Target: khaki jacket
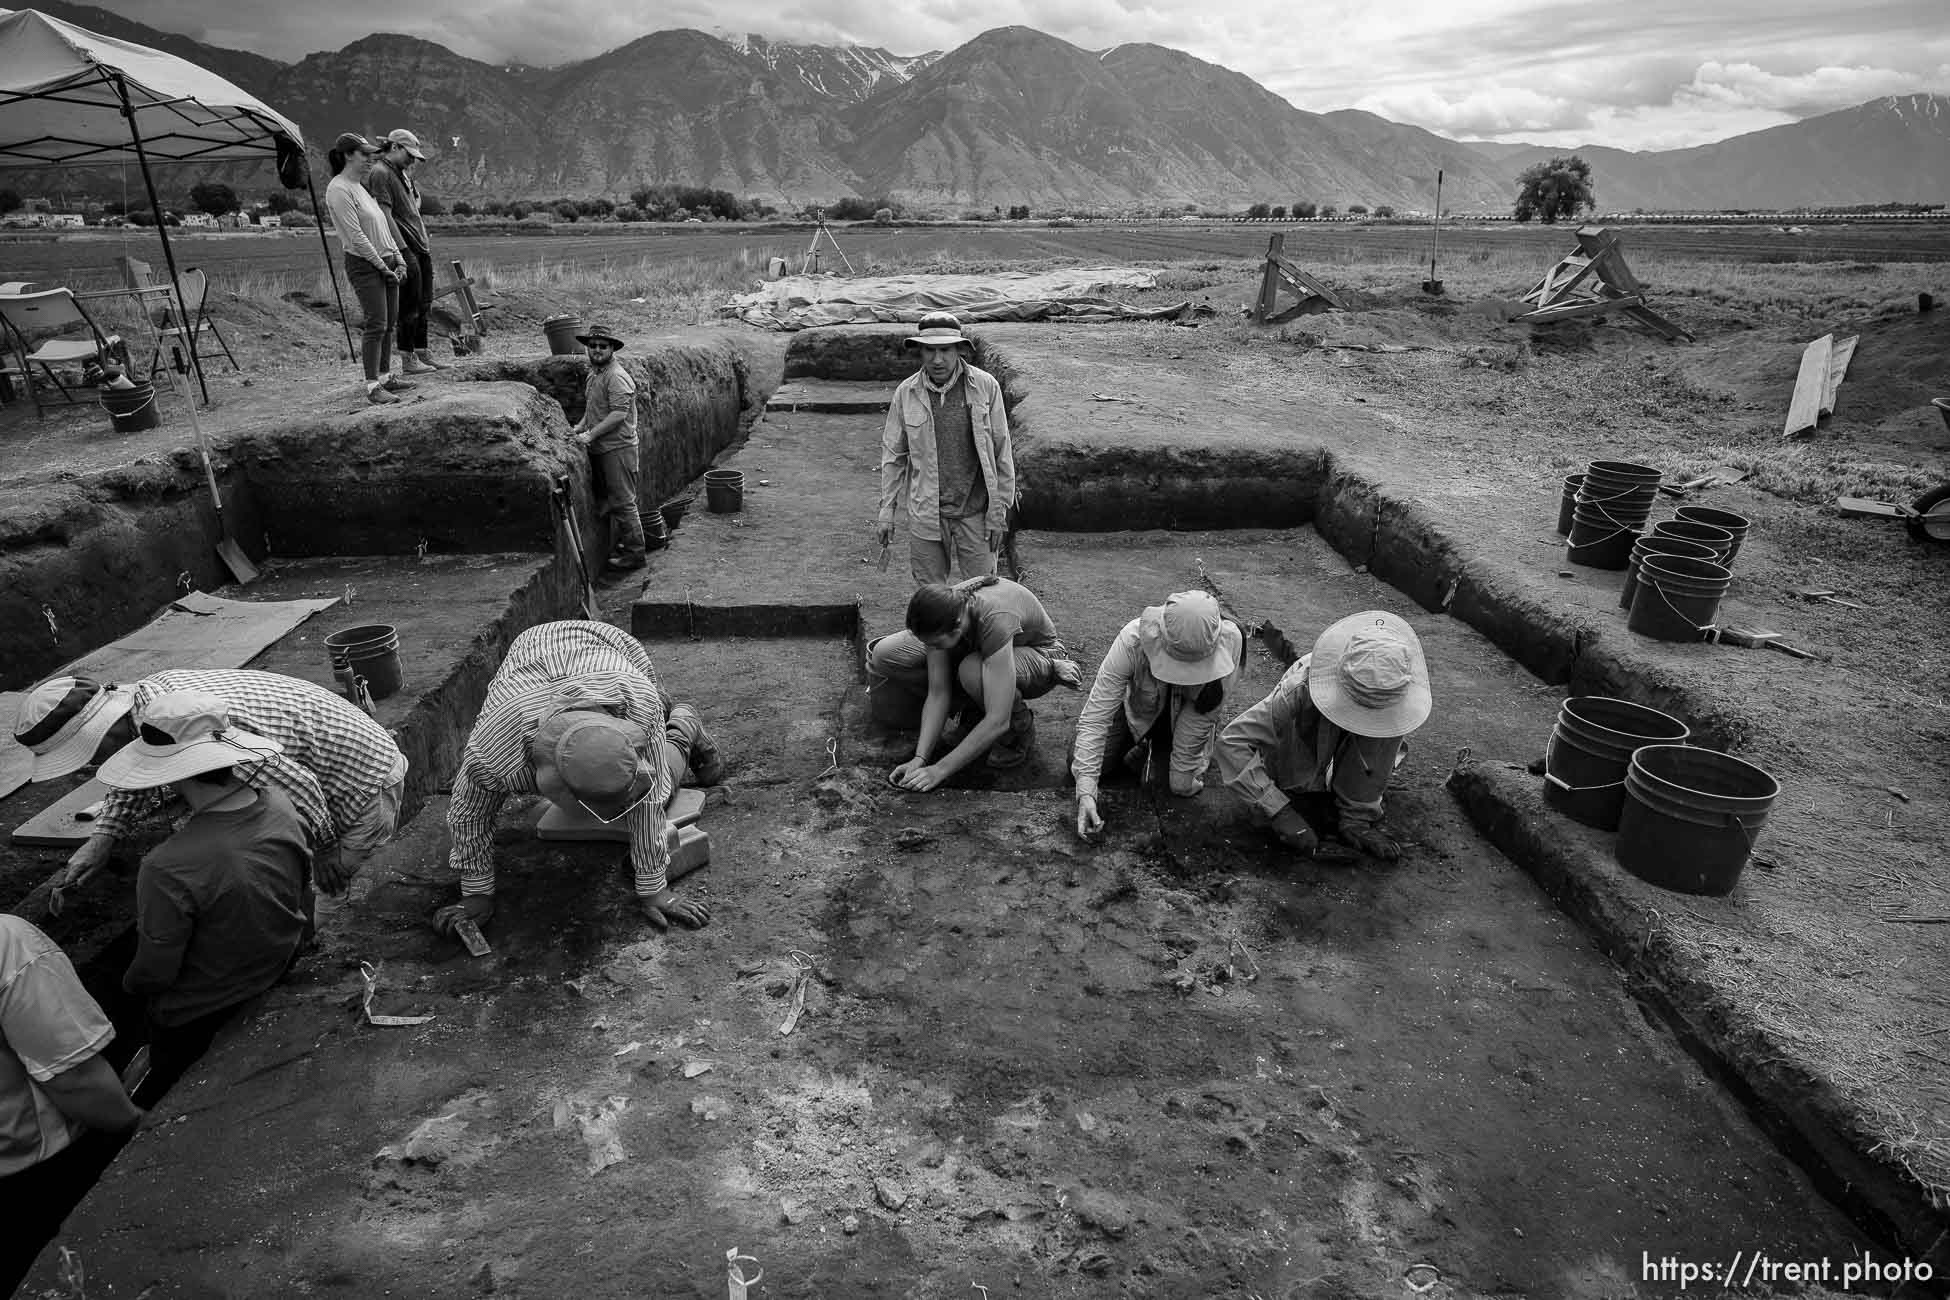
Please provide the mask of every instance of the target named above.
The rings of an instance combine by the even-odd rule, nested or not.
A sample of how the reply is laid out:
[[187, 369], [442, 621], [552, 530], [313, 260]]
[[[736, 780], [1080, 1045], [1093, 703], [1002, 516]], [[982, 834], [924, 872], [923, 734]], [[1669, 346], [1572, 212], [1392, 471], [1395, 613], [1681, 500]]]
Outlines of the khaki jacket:
[[[882, 528], [894, 525], [897, 506], [905, 496], [910, 534], [926, 540], [939, 540], [939, 471], [931, 400], [919, 371], [896, 387], [883, 432], [881, 471], [882, 487], [877, 522]], [[1000, 383], [988, 373], [964, 362], [962, 383], [977, 453], [990, 501], [985, 518], [987, 532], [1006, 532], [1009, 511], [1018, 495], [1009, 427]]]

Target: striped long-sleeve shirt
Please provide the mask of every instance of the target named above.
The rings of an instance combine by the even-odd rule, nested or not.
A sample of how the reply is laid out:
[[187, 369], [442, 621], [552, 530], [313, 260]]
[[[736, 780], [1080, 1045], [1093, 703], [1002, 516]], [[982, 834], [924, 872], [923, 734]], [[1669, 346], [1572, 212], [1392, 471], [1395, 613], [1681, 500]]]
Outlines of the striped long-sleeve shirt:
[[[131, 686], [137, 722], [158, 695], [181, 690], [205, 691], [226, 701], [233, 724], [282, 743], [285, 752], [265, 762], [253, 784], [274, 783], [290, 798], [319, 846], [336, 841], [380, 788], [404, 777], [407, 762], [388, 732], [351, 703], [313, 683], [280, 674], [245, 669], [217, 670], [175, 669], [154, 673]], [[117, 791], [105, 800], [95, 823], [95, 833], [120, 834], [160, 801], [159, 791]]]
[[[538, 625], [516, 637], [489, 687], [453, 783], [449, 819], [453, 845], [449, 863], [460, 873], [463, 896], [494, 892], [492, 837], [496, 815], [509, 793], [538, 793], [529, 745], [543, 720], [567, 702], [599, 706], [634, 723], [659, 740], [664, 736], [665, 709], [651, 660], [641, 644], [623, 630], [605, 623], [571, 620]], [[666, 808], [672, 779], [659, 742], [648, 746], [657, 781], [650, 796], [627, 816], [636, 893], [649, 896], [667, 888]]]

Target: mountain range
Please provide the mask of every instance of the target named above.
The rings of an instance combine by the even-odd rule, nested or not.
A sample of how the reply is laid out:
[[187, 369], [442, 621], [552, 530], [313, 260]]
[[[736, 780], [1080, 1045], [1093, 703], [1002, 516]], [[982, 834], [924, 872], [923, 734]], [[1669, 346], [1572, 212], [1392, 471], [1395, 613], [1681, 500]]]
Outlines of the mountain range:
[[[163, 49], [218, 72], [295, 120], [315, 146], [348, 129], [375, 133], [409, 125], [430, 148], [421, 185], [446, 199], [622, 196], [643, 183], [701, 184], [792, 206], [857, 194], [945, 212], [997, 205], [1132, 211], [1184, 204], [1234, 208], [1253, 201], [1431, 208], [1434, 174], [1443, 170], [1445, 209], [1507, 212], [1522, 168], [1568, 150], [1526, 145], [1460, 142], [1360, 111], [1304, 112], [1242, 74], [1159, 45], [1136, 43], [1093, 52], [1024, 26], [991, 29], [954, 50], [902, 57], [874, 47], [805, 45], [691, 30], [658, 31], [590, 59], [549, 69], [485, 64], [416, 37], [379, 34], [289, 64], [163, 32], [95, 7], [40, 0], [43, 11], [99, 32]], [[1694, 148], [1650, 153], [1586, 146], [1601, 210], [1756, 208], [1950, 199], [1950, 97], [1921, 93], [1895, 97]]]

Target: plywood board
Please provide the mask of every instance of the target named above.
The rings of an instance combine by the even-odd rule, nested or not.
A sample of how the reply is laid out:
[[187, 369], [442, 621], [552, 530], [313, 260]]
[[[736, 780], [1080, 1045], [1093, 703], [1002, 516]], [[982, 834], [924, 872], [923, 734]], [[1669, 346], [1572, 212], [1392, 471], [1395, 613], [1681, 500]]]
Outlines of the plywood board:
[[94, 833], [94, 821], [81, 819], [77, 814], [92, 808], [110, 795], [110, 789], [96, 780], [90, 779], [15, 829], [11, 836], [13, 844], [38, 847], [77, 847]]
[[1782, 435], [1789, 438], [1815, 427], [1818, 421], [1821, 401], [1834, 345], [1833, 334], [1828, 334], [1810, 343], [1804, 350], [1796, 383]]
[[1860, 336], [1851, 336], [1835, 343], [1828, 365], [1819, 408], [1819, 416], [1833, 415], [1839, 389]]

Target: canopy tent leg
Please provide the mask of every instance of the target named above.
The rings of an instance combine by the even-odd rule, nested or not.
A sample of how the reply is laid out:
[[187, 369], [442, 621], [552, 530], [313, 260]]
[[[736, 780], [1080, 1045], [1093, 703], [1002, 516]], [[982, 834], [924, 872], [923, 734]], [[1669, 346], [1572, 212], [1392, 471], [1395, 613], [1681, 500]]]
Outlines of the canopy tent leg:
[[[128, 123], [132, 139], [158, 231], [174, 297], [178, 321], [188, 322], [188, 314], [164, 214], [153, 181], [147, 155], [124, 79], [119, 74], [113, 78], [122, 107], [122, 114]], [[207, 407], [209, 400], [207, 386], [195, 348], [190, 348], [189, 363], [196, 376], [203, 402]]]
[[332, 260], [330, 248], [325, 235], [325, 220], [321, 212], [314, 184], [307, 164], [305, 173], [307, 189], [310, 196], [313, 218], [327, 266], [328, 277], [331, 281], [347, 348], [348, 360], [359, 361], [359, 355], [353, 345], [336, 267]]

